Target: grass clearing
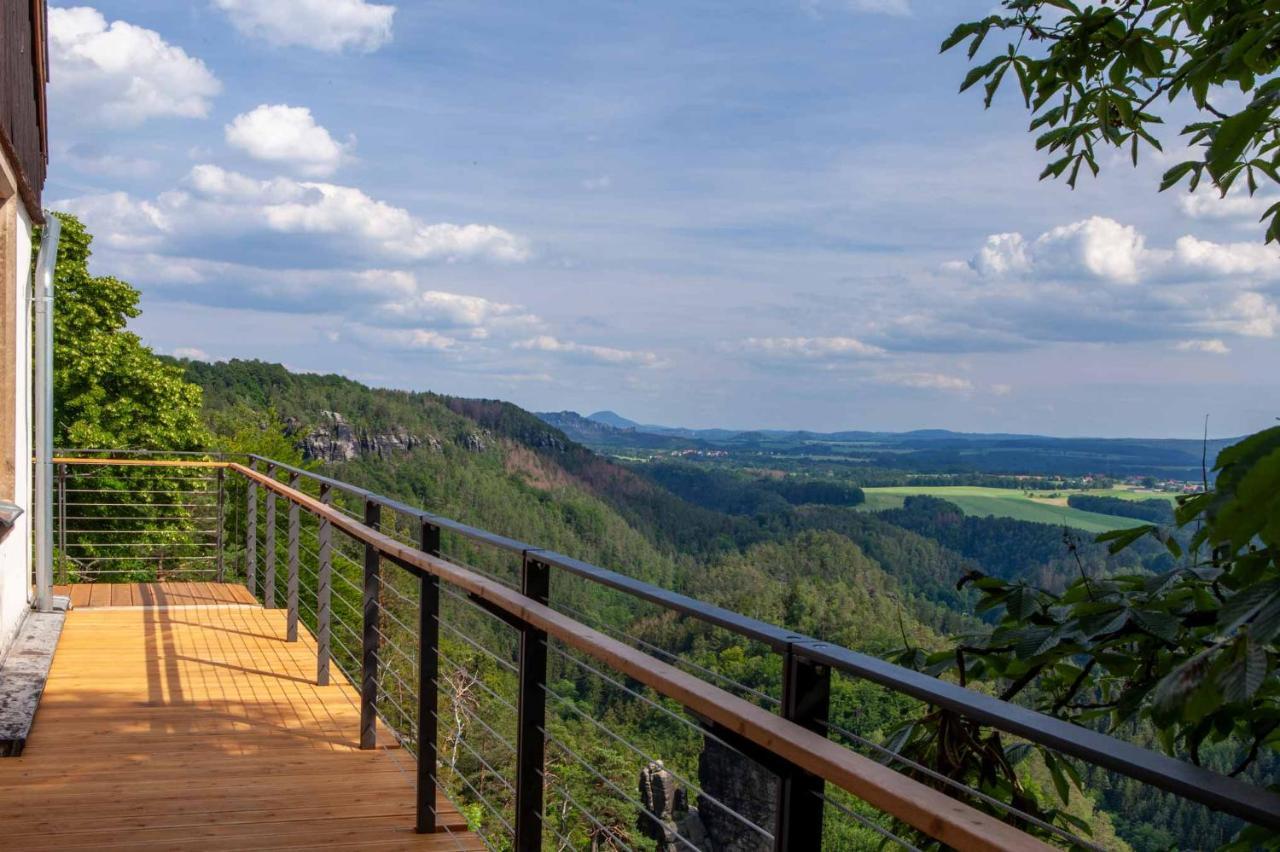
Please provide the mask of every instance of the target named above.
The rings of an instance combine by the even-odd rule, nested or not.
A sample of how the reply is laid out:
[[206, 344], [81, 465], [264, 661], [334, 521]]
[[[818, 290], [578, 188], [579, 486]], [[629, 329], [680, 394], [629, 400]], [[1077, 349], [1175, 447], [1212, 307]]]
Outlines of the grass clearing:
[[1034, 492], [975, 486], [897, 486], [893, 487], [863, 488], [867, 501], [858, 508], [868, 512], [901, 507], [907, 496], [929, 495], [954, 503], [967, 515], [982, 517], [991, 515], [1073, 528], [1093, 533], [1133, 527], [1144, 523], [1137, 519], [1084, 511], [1066, 506], [1066, 497], [1073, 492], [1135, 500], [1165, 498], [1172, 502], [1174, 495], [1127, 489], [1105, 489], [1088, 491]]

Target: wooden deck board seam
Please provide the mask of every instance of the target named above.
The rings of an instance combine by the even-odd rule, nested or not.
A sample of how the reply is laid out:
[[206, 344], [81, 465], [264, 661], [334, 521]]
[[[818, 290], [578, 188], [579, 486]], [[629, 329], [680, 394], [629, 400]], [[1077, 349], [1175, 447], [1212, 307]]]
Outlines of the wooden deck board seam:
[[[378, 749], [359, 750], [358, 696], [349, 682], [339, 677], [323, 688], [314, 684], [315, 641], [304, 629], [295, 643], [284, 641], [284, 612], [241, 603], [88, 606], [69, 614], [25, 755], [0, 763], [0, 830], [7, 850], [128, 848], [207, 849], [292, 848], [334, 844], [350, 848], [483, 849], [453, 805], [441, 797], [436, 804], [445, 831], [429, 836], [413, 834], [413, 757], [399, 748], [390, 730], [380, 725]], [[368, 795], [353, 801], [342, 793], [356, 775], [369, 781]], [[39, 815], [50, 805], [62, 815], [53, 833]], [[100, 583], [89, 599], [125, 600]], [[172, 597], [171, 589], [159, 589], [156, 598]]]

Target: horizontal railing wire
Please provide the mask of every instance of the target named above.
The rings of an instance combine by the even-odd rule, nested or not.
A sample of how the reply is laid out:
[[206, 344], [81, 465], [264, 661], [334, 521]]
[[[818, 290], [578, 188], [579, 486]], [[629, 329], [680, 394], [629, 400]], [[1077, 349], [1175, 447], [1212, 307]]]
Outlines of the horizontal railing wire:
[[[416, 608], [417, 602], [403, 593], [384, 575], [380, 590], [380, 615], [385, 619], [384, 626], [374, 632], [381, 646], [379, 654], [379, 675], [388, 682], [379, 687], [377, 697], [403, 720], [411, 720], [414, 715], [397, 696], [412, 694], [415, 687], [397, 673], [396, 659], [400, 659], [406, 668], [415, 666], [417, 655], [400, 646], [392, 634], [413, 635], [414, 629], [395, 612], [399, 606]], [[753, 696], [762, 702], [776, 705], [777, 699], [637, 637], [616, 629], [570, 605], [561, 608], [627, 642]], [[518, 674], [518, 668], [512, 662], [476, 640], [458, 627], [436, 616], [444, 637], [452, 638], [511, 674]], [[335, 583], [354, 596], [363, 592], [354, 579], [364, 567], [340, 546], [333, 549]], [[659, 818], [622, 790], [618, 782], [610, 779], [553, 735], [549, 739], [625, 801], [655, 821]], [[717, 808], [733, 815], [746, 828], [765, 838], [772, 838], [771, 833], [738, 814], [677, 772], [675, 776], [691, 794], [700, 796], [704, 808]], [[443, 587], [442, 596], [498, 629], [510, 628], [508, 622], [455, 590]], [[565, 706], [613, 740], [625, 743], [633, 754], [647, 762], [654, 762], [654, 756], [626, 743], [626, 739], [572, 705], [544, 686], [543, 690], [554, 703]], [[479, 728], [494, 741], [514, 753], [514, 745], [486, 722], [464, 708], [457, 711], [467, 718], [467, 724]], [[498, 777], [496, 767], [465, 738], [460, 737], [457, 745], [490, 774]], [[464, 778], [467, 791], [483, 804], [492, 816], [498, 816], [498, 810], [476, 784]], [[417, 546], [412, 536], [398, 531], [394, 522], [384, 518], [383, 529], [392, 538], [410, 546]], [[308, 546], [314, 540], [314, 532], [299, 535], [299, 551], [309, 559], [318, 560], [318, 554]], [[606, 678], [615, 687], [630, 692], [633, 699], [644, 699], [617, 680]], [[508, 586], [511, 581], [479, 568], [478, 572]], [[499, 698], [481, 679], [476, 677], [471, 684]], [[583, 811], [595, 828], [609, 833], [604, 825]], [[459, 666], [441, 651], [441, 661], [455, 669]], [[344, 508], [344, 514], [354, 519], [363, 519], [361, 514]], [[354, 629], [342, 624], [351, 640], [359, 639]], [[706, 733], [686, 719], [682, 719], [692, 732]], [[515, 706], [502, 700], [504, 708], [514, 714]], [[513, 828], [504, 816], [500, 822], [508, 831]], [[571, 806], [582, 812], [575, 799]], [[280, 548], [280, 537], [277, 533], [276, 546]], [[344, 565], [351, 576], [338, 567]], [[567, 797], [572, 795], [566, 788], [563, 792]], [[281, 577], [277, 563], [277, 580]], [[591, 667], [598, 676], [604, 674]]]
[[[379, 645], [375, 699], [385, 723], [402, 743], [413, 739], [405, 728], [416, 720], [416, 676], [421, 650], [416, 637], [417, 593], [406, 593], [400, 581], [407, 585], [412, 573], [384, 567], [378, 603], [381, 626], [361, 634], [365, 541], [343, 535], [335, 520], [332, 552], [330, 621], [340, 626], [332, 638], [332, 659], [352, 684], [358, 683], [362, 644], [370, 637]], [[139, 488], [137, 494], [156, 498], [117, 507], [107, 498], [118, 491], [114, 486], [127, 480], [125, 465], [114, 465], [109, 487], [92, 487], [98, 479], [64, 471], [62, 498], [68, 502], [54, 511], [66, 539], [59, 552], [70, 572], [85, 571], [96, 577], [110, 575], [111, 552], [147, 554], [148, 537], [173, 537], [174, 527], [191, 538], [210, 535], [208, 528], [195, 528], [216, 509], [200, 500], [200, 492], [189, 490], [195, 480], [180, 470], [177, 475], [152, 477], [155, 488]], [[540, 559], [545, 552], [426, 513], [357, 488], [278, 466], [274, 474], [278, 484], [299, 476], [295, 484], [315, 497], [323, 485], [331, 490], [329, 496], [333, 510], [361, 525], [369, 503], [383, 506], [381, 529], [390, 539], [408, 547], [418, 547], [422, 523], [440, 523], [443, 549], [452, 563], [510, 589], [518, 588], [515, 579], [519, 557]], [[697, 602], [556, 554], [546, 555], [551, 565], [582, 581], [600, 584], [623, 599], [677, 612], [763, 644], [775, 652], [797, 645], [797, 652], [815, 661], [829, 660], [839, 671], [868, 672], [867, 679], [893, 690], [893, 678], [859, 659], [802, 636], [785, 635], [781, 629], [711, 607], [704, 614]], [[520, 673], [512, 648], [494, 652], [479, 637], [514, 637], [513, 617], [505, 617], [441, 584], [440, 610], [436, 618], [441, 638], [440, 662], [452, 671], [466, 671], [473, 685], [485, 683], [475, 672], [490, 664], [506, 678]], [[255, 577], [255, 593], [271, 594], [280, 606], [288, 591], [287, 517], [290, 499], [286, 493], [268, 498], [276, 503], [274, 530], [268, 540], [266, 503], [270, 489], [257, 485], [256, 532], [248, 540], [256, 549], [256, 572], [244, 571], [246, 578]], [[632, 633], [562, 599], [552, 599], [551, 606], [648, 655], [770, 707], [779, 708], [778, 698]], [[156, 543], [157, 555], [146, 554], [157, 563], [156, 572], [178, 572], [176, 557], [186, 556], [181, 569], [200, 577], [199, 561], [221, 559], [231, 550], [242, 553], [246, 570], [250, 555], [240, 525], [248, 522], [244, 490], [232, 490], [236, 496], [226, 516], [216, 507], [220, 528], [212, 531], [223, 549], [216, 556], [199, 552], [194, 541]], [[971, 798], [1072, 844], [1098, 848], [1066, 831], [975, 790], [895, 754], [886, 756], [887, 749], [832, 722], [822, 729], [927, 779], [958, 794], [959, 799]], [[595, 666], [548, 643], [551, 665], [585, 670], [633, 701], [680, 721], [691, 734], [718, 742], [746, 760], [750, 759], [711, 730], [645, 695], [649, 687], [629, 688], [630, 679], [621, 673], [615, 678]], [[509, 741], [472, 709], [464, 705], [456, 710], [485, 745], [462, 738], [455, 744], [491, 776], [498, 769], [479, 749], [491, 743], [511, 748]], [[319, 564], [316, 525], [303, 523], [297, 539], [299, 591], [312, 592], [319, 583], [318, 568], [303, 568], [303, 563]], [[587, 770], [633, 808], [644, 809], [602, 767], [592, 765], [551, 730], [551, 718], [541, 732], [545, 742], [568, 751], [565, 758]], [[873, 819], [869, 819], [829, 795], [817, 794], [828, 807], [828, 816], [840, 815], [888, 841], [914, 848]], [[981, 722], [1001, 721], [977, 701], [955, 700], [946, 691], [912, 683], [901, 692], [927, 702], [936, 694], [944, 708], [957, 704], [976, 708]], [[578, 723], [590, 725], [613, 739], [622, 736], [542, 683], [543, 699], [558, 712], [566, 708]], [[94, 528], [98, 524], [140, 524], [153, 521], [158, 532], [125, 529], [120, 537], [141, 539], [135, 548]], [[624, 840], [582, 808], [567, 787], [563, 789], [565, 808], [579, 810], [610, 843]], [[319, 616], [302, 593], [298, 601], [298, 617], [315, 625]], [[713, 799], [676, 772], [673, 777], [711, 806]], [[269, 578], [264, 569], [268, 544], [274, 544], [274, 574]], [[78, 550], [95, 554], [91, 565], [66, 558]], [[516, 709], [493, 693], [484, 698], [507, 711]], [[434, 689], [447, 706], [452, 702], [439, 678]], [[650, 761], [652, 755], [642, 747], [632, 747], [627, 750]], [[144, 567], [143, 556], [114, 558]], [[452, 763], [451, 770], [464, 787], [469, 780]], [[224, 539], [230, 527], [238, 529], [239, 538], [229, 543]], [[548, 787], [564, 785], [553, 774], [543, 779]], [[455, 647], [461, 660], [445, 659], [447, 647]], [[1025, 723], [1018, 718], [1008, 724], [1024, 726], [1014, 731], [1025, 732]], [[547, 830], [567, 841], [558, 828], [547, 825]], [[492, 555], [481, 554], [482, 547], [497, 548]], [[123, 575], [134, 569], [124, 565], [116, 573]], [[1066, 754], [1080, 751], [1072, 746], [1063, 746]], [[509, 832], [514, 828], [504, 819], [500, 821]], [[763, 837], [773, 836], [753, 824]], [[472, 788], [471, 792], [482, 797], [484, 791]], [[214, 476], [199, 478], [212, 484]]]
[[843, 737], [878, 756], [885, 763], [895, 763], [907, 767], [956, 792], [961, 796], [973, 798], [1037, 827], [1049, 832], [1075, 846], [1103, 852], [1103, 848], [1032, 814], [1017, 808], [977, 789], [948, 777], [924, 765], [888, 748], [856, 734], [834, 723], [822, 722], [822, 727]]
[[828, 806], [835, 808], [838, 812], [864, 828], [870, 830], [884, 839], [912, 852], [921, 852], [920, 849], [904, 838], [892, 832], [870, 819], [856, 812], [831, 796], [814, 792], [812, 794]]

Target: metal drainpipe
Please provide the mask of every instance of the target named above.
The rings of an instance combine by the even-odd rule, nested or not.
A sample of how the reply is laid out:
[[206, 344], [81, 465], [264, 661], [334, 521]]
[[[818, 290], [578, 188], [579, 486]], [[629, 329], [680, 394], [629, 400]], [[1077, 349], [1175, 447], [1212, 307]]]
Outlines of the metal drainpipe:
[[34, 524], [35, 528], [36, 604], [37, 611], [49, 612], [52, 608], [53, 548], [53, 379], [53, 323], [54, 271], [60, 237], [60, 220], [46, 210], [46, 223], [42, 232], [33, 279], [34, 288], [33, 297], [35, 320], [34, 395], [34, 421], [36, 466]]

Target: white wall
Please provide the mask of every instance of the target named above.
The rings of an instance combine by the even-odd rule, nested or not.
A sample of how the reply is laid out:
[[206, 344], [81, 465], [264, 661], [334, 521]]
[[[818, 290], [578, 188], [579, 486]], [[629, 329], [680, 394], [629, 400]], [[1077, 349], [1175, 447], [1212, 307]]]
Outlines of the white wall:
[[32, 225], [22, 204], [14, 198], [17, 213], [16, 246], [12, 255], [16, 268], [12, 272], [18, 287], [15, 350], [19, 355], [17, 364], [0, 364], [0, 369], [15, 371], [16, 435], [13, 456], [17, 461], [15, 473], [15, 501], [24, 508], [24, 513], [0, 544], [0, 658], [7, 649], [32, 600], [32, 543], [31, 539], [32, 495], [31, 372], [31, 309], [30, 274]]

